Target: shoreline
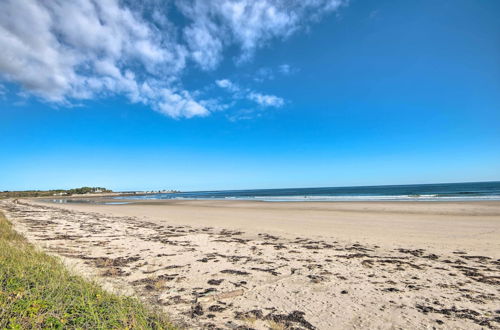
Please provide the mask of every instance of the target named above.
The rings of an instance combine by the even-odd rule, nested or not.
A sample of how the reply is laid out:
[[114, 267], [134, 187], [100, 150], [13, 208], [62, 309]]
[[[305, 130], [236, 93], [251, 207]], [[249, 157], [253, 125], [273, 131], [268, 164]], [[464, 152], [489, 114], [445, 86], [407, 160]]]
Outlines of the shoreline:
[[[447, 250], [465, 248], [473, 252], [500, 258], [500, 201], [448, 202], [400, 202], [292, 202], [235, 201], [207, 200], [124, 200], [119, 201], [131, 203], [110, 205], [89, 203], [74, 203], [58, 204], [46, 203], [39, 200], [35, 202], [83, 212], [95, 212], [112, 216], [131, 216], [145, 218], [160, 225], [164, 222], [177, 225], [208, 226], [224, 229], [240, 230], [255, 234], [265, 232], [291, 238], [300, 235], [320, 237], [331, 237], [348, 242], [358, 241], [390, 247], [402, 244], [411, 246]], [[101, 203], [117, 201], [109, 198], [93, 198]]]
[[235, 328], [266, 329], [281, 326], [297, 329], [433, 328], [466, 329], [499, 328], [499, 261], [500, 203], [447, 203], [443, 204], [399, 203], [294, 203], [292, 208], [289, 203], [178, 201], [115, 205], [83, 204], [55, 204], [32, 200], [3, 200], [0, 205], [19, 231], [34, 243], [52, 254], [60, 256], [77, 271], [102, 283], [105, 288], [134, 295], [151, 305], [166, 312], [176, 324], [189, 328]]

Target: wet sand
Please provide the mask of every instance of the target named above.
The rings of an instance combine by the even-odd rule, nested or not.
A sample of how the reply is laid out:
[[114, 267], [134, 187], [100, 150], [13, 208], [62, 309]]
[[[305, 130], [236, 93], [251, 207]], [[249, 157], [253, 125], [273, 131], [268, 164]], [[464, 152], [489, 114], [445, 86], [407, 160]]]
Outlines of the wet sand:
[[174, 321], [192, 328], [247, 328], [264, 329], [280, 324], [297, 329], [396, 328], [428, 329], [433, 327], [451, 329], [498, 328], [500, 324], [500, 261], [500, 202], [481, 202], [453, 203], [429, 202], [277, 203], [230, 201], [143, 201], [125, 205], [69, 204], [58, 205], [29, 200], [0, 202], [0, 207], [28, 239], [50, 252], [61, 256], [76, 271], [97, 279], [109, 289], [136, 295], [169, 313]]

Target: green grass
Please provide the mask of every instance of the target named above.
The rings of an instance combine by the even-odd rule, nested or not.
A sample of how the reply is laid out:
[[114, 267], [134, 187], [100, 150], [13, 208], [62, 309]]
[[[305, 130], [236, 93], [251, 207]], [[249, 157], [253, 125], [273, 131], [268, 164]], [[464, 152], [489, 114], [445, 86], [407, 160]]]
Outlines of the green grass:
[[143, 305], [137, 299], [119, 296], [106, 292], [95, 283], [86, 280], [69, 272], [58, 258], [49, 255], [29, 244], [24, 237], [14, 231], [10, 222], [0, 212], [0, 329], [53, 328], [64, 328], [107, 329], [111, 328], [148, 329], [174, 329], [165, 316], [154, 312]]

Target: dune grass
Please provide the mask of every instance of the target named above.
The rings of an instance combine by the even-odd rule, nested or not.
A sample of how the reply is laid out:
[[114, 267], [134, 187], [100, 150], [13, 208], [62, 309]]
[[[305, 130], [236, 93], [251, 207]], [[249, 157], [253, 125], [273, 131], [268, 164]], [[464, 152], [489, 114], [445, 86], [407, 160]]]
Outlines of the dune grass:
[[60, 259], [49, 255], [29, 244], [24, 237], [14, 231], [10, 222], [0, 212], [0, 329], [53, 328], [74, 328], [97, 329], [122, 328], [137, 329], [174, 329], [166, 317], [147, 308], [134, 298], [118, 296], [105, 291], [96, 284], [71, 273], [65, 268]]

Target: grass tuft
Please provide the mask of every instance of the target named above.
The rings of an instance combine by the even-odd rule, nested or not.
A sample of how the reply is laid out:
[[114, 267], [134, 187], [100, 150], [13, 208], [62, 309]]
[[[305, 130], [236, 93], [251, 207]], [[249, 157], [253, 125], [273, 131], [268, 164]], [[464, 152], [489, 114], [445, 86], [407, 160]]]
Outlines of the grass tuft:
[[25, 238], [14, 231], [10, 222], [0, 212], [0, 329], [51, 328], [82, 328], [103, 329], [114, 328], [157, 329], [174, 329], [165, 316], [149, 309], [134, 298], [118, 296], [105, 291], [97, 284], [70, 273], [58, 258], [49, 255], [29, 244]]

